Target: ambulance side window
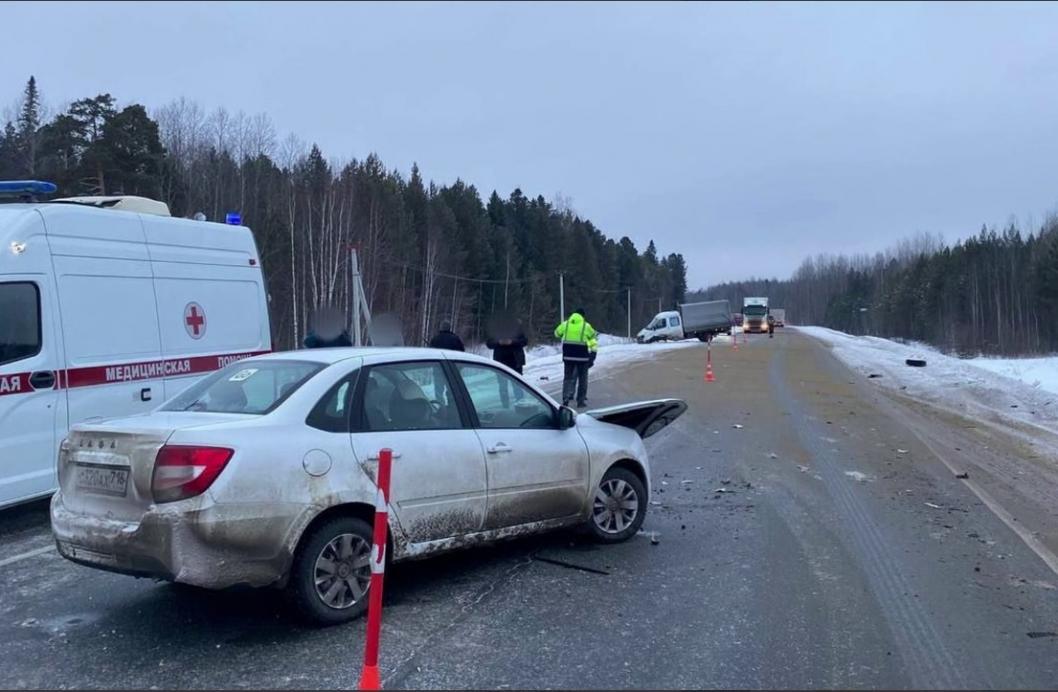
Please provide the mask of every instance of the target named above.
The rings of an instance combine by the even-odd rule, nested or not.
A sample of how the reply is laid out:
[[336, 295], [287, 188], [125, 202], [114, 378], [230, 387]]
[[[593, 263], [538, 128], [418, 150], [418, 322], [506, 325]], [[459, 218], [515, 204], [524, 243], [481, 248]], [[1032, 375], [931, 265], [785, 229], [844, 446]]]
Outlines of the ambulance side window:
[[40, 299], [38, 288], [35, 284], [27, 282], [15, 282], [13, 283], [0, 283], [0, 365], [31, 357], [41, 352], [41, 332]]

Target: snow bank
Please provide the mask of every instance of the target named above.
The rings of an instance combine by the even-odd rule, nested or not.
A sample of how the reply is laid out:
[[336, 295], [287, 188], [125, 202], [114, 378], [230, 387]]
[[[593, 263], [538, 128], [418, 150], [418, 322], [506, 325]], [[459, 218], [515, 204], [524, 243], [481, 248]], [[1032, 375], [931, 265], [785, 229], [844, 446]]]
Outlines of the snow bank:
[[[929, 346], [919, 343], [905, 344], [877, 337], [855, 336], [820, 327], [793, 327], [798, 331], [823, 341], [831, 347], [834, 354], [850, 368], [865, 375], [877, 375], [872, 381], [922, 400], [968, 415], [976, 419], [1007, 423], [1015, 422], [1039, 427], [1050, 433], [1058, 431], [1058, 358], [1012, 360], [987, 358], [962, 359], [946, 355]], [[907, 358], [922, 358], [928, 362], [925, 368], [908, 367], [905, 363]]]
[[1058, 356], [1051, 357], [1010, 359], [983, 357], [974, 358], [967, 361], [976, 367], [1013, 379], [1018, 380], [1033, 387], [1058, 394]]
[[[636, 361], [653, 358], [658, 354], [668, 350], [693, 347], [702, 344], [697, 339], [649, 344], [638, 344], [634, 340], [607, 334], [599, 334], [599, 351], [595, 365], [591, 371], [592, 380], [616, 368]], [[563, 366], [561, 356], [561, 345], [556, 343], [534, 345], [526, 350], [526, 364], [523, 375], [530, 381], [547, 389], [549, 382], [560, 384], [563, 376]], [[489, 357], [492, 351], [482, 345], [473, 349], [475, 353]]]

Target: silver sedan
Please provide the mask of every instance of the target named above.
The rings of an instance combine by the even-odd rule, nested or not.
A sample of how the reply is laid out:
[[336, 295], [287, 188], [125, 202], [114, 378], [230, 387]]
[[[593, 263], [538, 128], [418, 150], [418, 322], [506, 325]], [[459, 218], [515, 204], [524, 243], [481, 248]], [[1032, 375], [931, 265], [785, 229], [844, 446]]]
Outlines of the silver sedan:
[[396, 562], [458, 548], [565, 527], [581, 526], [602, 542], [623, 541], [638, 532], [648, 506], [649, 461], [641, 439], [661, 429], [687, 408], [678, 400], [648, 401], [576, 415], [502, 365], [468, 354], [420, 349], [329, 349], [275, 354], [240, 361], [205, 378], [151, 414], [76, 426], [62, 446], [59, 462], [60, 487], [51, 504], [52, 529], [62, 556], [94, 568], [218, 589], [237, 585], [285, 587], [305, 616], [326, 624], [358, 617], [366, 607], [379, 449], [393, 449], [389, 558]]

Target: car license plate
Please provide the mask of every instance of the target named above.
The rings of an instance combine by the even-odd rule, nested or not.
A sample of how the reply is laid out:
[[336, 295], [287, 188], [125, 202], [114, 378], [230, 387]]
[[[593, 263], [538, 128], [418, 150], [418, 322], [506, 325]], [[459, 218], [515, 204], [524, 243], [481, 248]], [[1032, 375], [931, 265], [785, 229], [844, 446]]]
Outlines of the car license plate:
[[77, 488], [87, 492], [117, 496], [126, 496], [129, 469], [125, 467], [98, 465], [78, 464], [76, 479]]

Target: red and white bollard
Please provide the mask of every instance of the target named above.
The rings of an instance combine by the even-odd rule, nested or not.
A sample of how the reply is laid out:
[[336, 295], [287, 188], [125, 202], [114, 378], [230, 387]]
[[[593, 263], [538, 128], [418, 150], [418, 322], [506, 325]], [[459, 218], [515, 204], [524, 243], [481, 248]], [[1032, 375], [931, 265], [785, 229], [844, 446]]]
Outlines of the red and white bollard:
[[379, 459], [376, 478], [377, 486], [372, 550], [371, 557], [371, 577], [369, 591], [368, 617], [363, 670], [359, 686], [361, 690], [381, 690], [381, 681], [378, 666], [384, 572], [385, 568], [392, 459], [392, 450], [383, 448], [379, 453]]
[[705, 382], [715, 382], [715, 377], [713, 371], [711, 359], [711, 338], [707, 343], [707, 364], [704, 379]]

